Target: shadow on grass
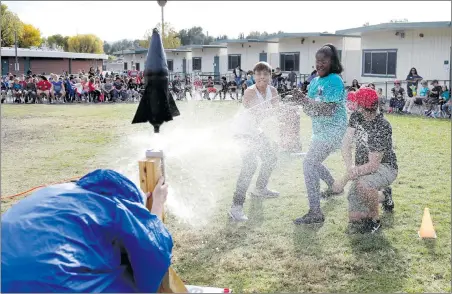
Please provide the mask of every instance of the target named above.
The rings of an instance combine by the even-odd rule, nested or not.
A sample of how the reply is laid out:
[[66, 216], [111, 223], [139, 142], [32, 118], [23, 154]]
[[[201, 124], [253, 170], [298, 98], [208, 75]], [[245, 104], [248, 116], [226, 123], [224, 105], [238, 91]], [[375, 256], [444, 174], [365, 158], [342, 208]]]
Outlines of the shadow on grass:
[[[186, 284], [193, 284], [201, 286], [224, 287], [234, 288], [234, 292], [242, 292], [247, 283], [249, 278], [239, 273], [244, 265], [243, 262], [243, 255], [247, 252], [242, 249], [251, 246], [248, 236], [254, 232], [253, 227], [262, 223], [262, 220], [251, 218], [247, 223], [235, 222], [229, 219], [229, 216], [224, 215], [224, 220], [217, 221], [221, 224], [213, 229], [211, 228], [206, 232], [214, 232], [212, 233], [200, 233], [201, 243], [198, 236], [189, 238], [192, 243], [195, 240], [199, 241], [191, 247], [185, 247], [183, 256], [174, 266], [178, 273], [183, 277]], [[256, 205], [252, 204], [249, 216], [254, 213], [258, 216], [262, 215], [262, 205], [256, 201]], [[241, 258], [236, 259], [231, 257], [231, 251], [238, 251]], [[224, 282], [224, 277], [228, 277], [228, 281]]]
[[427, 249], [429, 254], [435, 256], [436, 254], [436, 248], [437, 246], [436, 239], [425, 239], [420, 241], [424, 242], [423, 243], [426, 249]]
[[306, 256], [311, 256], [320, 257], [322, 254], [322, 244], [320, 244], [319, 239], [317, 235], [319, 231], [323, 226], [323, 224], [313, 224], [309, 225], [293, 225], [294, 227], [293, 241], [294, 243], [295, 254], [300, 257]]
[[249, 225], [255, 227], [259, 227], [263, 224], [265, 217], [264, 219], [263, 202], [264, 200], [256, 198], [257, 197], [250, 197], [250, 206], [248, 214], [249, 219], [248, 224]]
[[[348, 235], [352, 252], [355, 257], [357, 266], [355, 271], [353, 269], [354, 278], [349, 280], [349, 283], [339, 291], [354, 292], [368, 292], [381, 293], [398, 292], [402, 291], [407, 275], [406, 271], [408, 266], [402, 255], [398, 251], [386, 238], [383, 230], [375, 234], [352, 234]], [[390, 219], [390, 213], [386, 216]]]
[[394, 213], [390, 212], [383, 212], [385, 213], [381, 214], [381, 221], [383, 224], [385, 228], [393, 228], [394, 224]]

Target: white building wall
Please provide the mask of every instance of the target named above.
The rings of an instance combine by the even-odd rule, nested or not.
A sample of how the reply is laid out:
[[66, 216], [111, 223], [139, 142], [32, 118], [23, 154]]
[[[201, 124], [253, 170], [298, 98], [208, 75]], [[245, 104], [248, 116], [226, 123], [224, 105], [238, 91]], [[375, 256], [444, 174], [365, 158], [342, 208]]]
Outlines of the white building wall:
[[[230, 43], [227, 50], [228, 50], [227, 54], [241, 54], [241, 68], [246, 71], [252, 70], [255, 64], [259, 61], [259, 57], [260, 53], [267, 53], [267, 60], [269, 59], [268, 48], [268, 43]], [[232, 69], [228, 69], [229, 72], [232, 72]], [[226, 59], [226, 67], [228, 65]]]
[[220, 63], [220, 69], [219, 67], [220, 73], [221, 75], [225, 75], [228, 71], [227, 69], [228, 65], [228, 49], [226, 48], [221, 48], [219, 49]]
[[[300, 52], [300, 67], [299, 74], [310, 74], [315, 68], [315, 54], [319, 48], [325, 44], [330, 43], [334, 45], [338, 50], [344, 51], [343, 44], [343, 37], [306, 37], [302, 45], [301, 42], [302, 38], [288, 38], [280, 39], [279, 46], [279, 51], [277, 54], [273, 54], [272, 62], [272, 66], [279, 66], [279, 54], [289, 52]], [[274, 59], [278, 59], [276, 63]]]
[[193, 72], [192, 67], [192, 52], [186, 52], [186, 60], [187, 66], [186, 71], [187, 73], [191, 73]]
[[[183, 71], [183, 59], [186, 58], [187, 60], [187, 53], [185, 52], [166, 52], [166, 56], [167, 60], [172, 60], [173, 62], [173, 72], [176, 73], [182, 73]], [[191, 70], [191, 68], [188, 68], [188, 64], [186, 68]]]
[[342, 73], [342, 77], [345, 83], [351, 83], [353, 79], [361, 75], [360, 69], [361, 63], [361, 38], [343, 37], [342, 59], [341, 61], [344, 68], [344, 72]]
[[[183, 58], [185, 57], [187, 60], [187, 71], [191, 73], [191, 57], [188, 56], [190, 52], [165, 52], [167, 60], [173, 60], [173, 72], [178, 73], [183, 72], [182, 68]], [[147, 53], [141, 53], [139, 54], [125, 54], [123, 60], [128, 63], [128, 70], [132, 70], [136, 63], [140, 63], [140, 71], [144, 71]], [[190, 61], [190, 66], [188, 65]]]
[[135, 66], [135, 63], [140, 63], [140, 70], [143, 71], [144, 69], [145, 62], [147, 53], [142, 53], [138, 54], [124, 54], [123, 59], [124, 63], [127, 63], [127, 69], [129, 70], [133, 70]]
[[268, 47], [267, 62], [272, 66], [270, 67], [275, 68], [279, 66], [279, 43], [268, 43]]
[[[398, 49], [397, 56], [396, 78], [404, 81], [411, 67], [415, 67], [420, 75], [425, 79], [430, 80], [434, 79], [445, 80], [449, 80], [450, 71], [444, 65], [444, 61], [450, 61], [451, 39], [451, 28], [439, 28], [435, 29], [427, 29], [405, 30], [405, 39], [395, 35], [395, 31], [366, 33], [362, 35], [361, 44], [362, 42], [362, 49]], [[361, 52], [359, 67], [359, 74], [356, 78], [361, 82], [370, 82], [393, 81], [395, 78], [377, 77], [361, 77], [362, 67], [362, 54]], [[422, 33], [424, 34], [423, 39], [418, 35]]]
[[[219, 56], [220, 52], [219, 48], [205, 48], [201, 49], [195, 48], [197, 49], [192, 49], [192, 58], [198, 57], [202, 57], [201, 64], [201, 71], [204, 72], [214, 72], [214, 56], [218, 55]], [[190, 62], [190, 66], [191, 66], [193, 62]], [[221, 63], [221, 58], [220, 60], [220, 65]], [[190, 67], [190, 71], [192, 68]], [[220, 71], [221, 73], [221, 69], [220, 67]]]

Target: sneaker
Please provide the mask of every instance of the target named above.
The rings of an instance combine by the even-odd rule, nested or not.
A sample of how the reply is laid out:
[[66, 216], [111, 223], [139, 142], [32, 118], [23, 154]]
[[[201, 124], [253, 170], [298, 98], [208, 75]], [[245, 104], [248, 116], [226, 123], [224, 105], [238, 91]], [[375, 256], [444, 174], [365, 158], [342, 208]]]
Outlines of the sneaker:
[[255, 197], [260, 198], [276, 198], [280, 196], [280, 194], [279, 192], [270, 190], [267, 188], [260, 189], [256, 188], [251, 194]]
[[362, 228], [361, 233], [365, 234], [368, 233], [373, 234], [377, 232], [381, 227], [381, 223], [380, 220], [366, 219], [368, 220], [365, 220]]
[[384, 200], [382, 204], [383, 209], [388, 212], [392, 212], [394, 208], [394, 203], [392, 197], [392, 191], [391, 187], [387, 187], [383, 190]]
[[323, 223], [324, 221], [324, 216], [322, 212], [321, 211], [315, 212], [314, 211], [310, 209], [308, 213], [305, 215], [301, 217], [294, 220], [294, 224], [299, 225], [304, 224], [308, 224]]
[[244, 214], [243, 210], [243, 206], [239, 205], [232, 205], [232, 206], [229, 212], [228, 213], [231, 219], [235, 221], [242, 222], [247, 221], [248, 219], [246, 215]]

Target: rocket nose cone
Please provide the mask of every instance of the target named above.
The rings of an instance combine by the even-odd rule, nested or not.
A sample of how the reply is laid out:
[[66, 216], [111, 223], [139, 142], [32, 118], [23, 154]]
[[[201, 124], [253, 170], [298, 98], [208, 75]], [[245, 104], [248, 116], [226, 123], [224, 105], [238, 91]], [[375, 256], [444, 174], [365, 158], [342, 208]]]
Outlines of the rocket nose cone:
[[161, 37], [157, 29], [154, 27], [150, 42], [147, 56], [146, 60], [145, 71], [148, 73], [155, 73], [159, 72], [161, 73], [168, 74], [168, 68], [165, 54]]

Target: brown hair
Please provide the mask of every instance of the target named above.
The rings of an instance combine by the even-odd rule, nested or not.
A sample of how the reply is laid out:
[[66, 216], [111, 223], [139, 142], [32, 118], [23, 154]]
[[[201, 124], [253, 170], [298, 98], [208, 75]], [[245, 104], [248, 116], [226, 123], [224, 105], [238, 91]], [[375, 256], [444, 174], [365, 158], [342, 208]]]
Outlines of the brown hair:
[[271, 73], [271, 67], [267, 62], [263, 62], [261, 61], [256, 64], [253, 69], [253, 73], [255, 73], [259, 71], [266, 71], [270, 73]]

